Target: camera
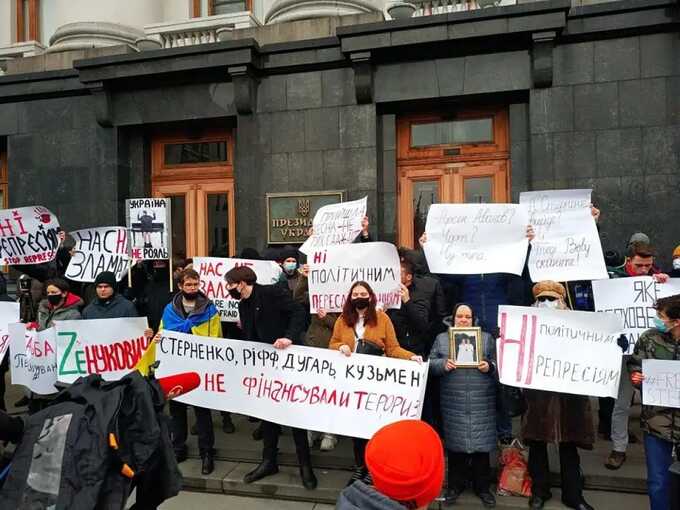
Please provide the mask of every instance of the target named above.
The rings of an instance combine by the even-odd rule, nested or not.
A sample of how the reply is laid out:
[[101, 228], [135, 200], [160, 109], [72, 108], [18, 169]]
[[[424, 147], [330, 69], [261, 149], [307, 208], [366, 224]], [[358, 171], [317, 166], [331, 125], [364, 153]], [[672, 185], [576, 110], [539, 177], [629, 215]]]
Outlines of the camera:
[[32, 282], [31, 278], [26, 275], [21, 275], [18, 280], [18, 288], [21, 293], [26, 293], [30, 292], [31, 288], [31, 282]]

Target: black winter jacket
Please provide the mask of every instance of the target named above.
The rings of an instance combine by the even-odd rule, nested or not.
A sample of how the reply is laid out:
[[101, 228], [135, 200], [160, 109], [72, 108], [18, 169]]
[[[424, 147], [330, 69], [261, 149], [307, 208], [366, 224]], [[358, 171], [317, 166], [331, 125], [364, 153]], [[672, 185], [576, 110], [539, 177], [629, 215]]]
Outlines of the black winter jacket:
[[137, 311], [133, 303], [119, 294], [115, 294], [111, 300], [106, 303], [102, 303], [97, 297], [83, 310], [82, 319], [88, 320], [93, 319], [123, 318], [128, 317], [138, 317]]
[[255, 282], [250, 298], [239, 301], [239, 311], [244, 340], [257, 341], [270, 344], [279, 338], [287, 338], [298, 344], [302, 344], [301, 340], [306, 321], [306, 313], [302, 306], [293, 300], [291, 293], [276, 284], [268, 285], [260, 285]]

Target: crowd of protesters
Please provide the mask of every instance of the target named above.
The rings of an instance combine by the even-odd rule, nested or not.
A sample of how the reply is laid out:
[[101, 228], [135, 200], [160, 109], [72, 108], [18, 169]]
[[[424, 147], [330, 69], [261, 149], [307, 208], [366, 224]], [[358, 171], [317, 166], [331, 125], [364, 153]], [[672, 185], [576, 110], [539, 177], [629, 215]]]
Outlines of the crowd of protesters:
[[[240, 265], [225, 275], [228, 293], [239, 302], [240, 323], [221, 323], [215, 306], [200, 289], [200, 278], [189, 259], [173, 263], [175, 292], [171, 292], [168, 261], [148, 261], [132, 269], [132, 285], [119, 284], [112, 273], [102, 272], [91, 285], [66, 281], [63, 276], [72, 246], [65, 235], [55, 262], [17, 268], [34, 280], [20, 292], [22, 320], [44, 330], [58, 320], [147, 316], [149, 324], [148, 337], [162, 329], [213, 337], [222, 337], [268, 343], [281, 350], [293, 344], [339, 350], [344, 356], [360, 353], [398, 358], [419, 363], [429, 359], [431, 364], [422, 417], [432, 427], [413, 430], [424, 436], [423, 448], [432, 447], [434, 461], [424, 472], [408, 497], [391, 490], [389, 464], [412, 469], [409, 454], [394, 437], [384, 446], [353, 437], [355, 468], [338, 508], [404, 508], [389, 502], [426, 504], [445, 462], [436, 458], [442, 440], [448, 467], [445, 502], [452, 505], [466, 488], [471, 487], [485, 507], [494, 507], [490, 453], [518, 435], [529, 448], [528, 468], [534, 484], [529, 506], [540, 510], [551, 497], [547, 443], [558, 443], [563, 504], [581, 510], [592, 508], [583, 497], [583, 482], [578, 449], [592, 449], [597, 435], [612, 442], [612, 451], [603, 462], [608, 469], [617, 470], [625, 463], [627, 444], [637, 439], [627, 431], [633, 390], [643, 382], [642, 359], [680, 360], [680, 295], [657, 300], [657, 326], [641, 335], [633, 354], [624, 356], [618, 399], [599, 399], [598, 424], [595, 428], [589, 397], [535, 390], [523, 391], [526, 408], [521, 420], [521, 430], [513, 431], [511, 418], [497, 374], [495, 354], [499, 305], [531, 306], [561, 310], [594, 310], [590, 282], [532, 282], [525, 267], [524, 274], [431, 275], [421, 248], [428, 238], [423, 234], [418, 249], [398, 248], [401, 264], [401, 308], [382, 310], [369, 283], [357, 280], [351, 287], [341, 313], [309, 313], [308, 268], [297, 248], [268, 249], [262, 256], [252, 248], [243, 249], [241, 258], [277, 260], [282, 266], [282, 279], [274, 285], [261, 285], [252, 269]], [[680, 423], [672, 409], [643, 406], [641, 419], [647, 463], [649, 497], [653, 510], [668, 509], [671, 496], [669, 470], [680, 435]], [[622, 250], [605, 251], [610, 278], [652, 275], [660, 284], [680, 275], [680, 245], [673, 253], [672, 268], [663, 272], [656, 262], [656, 253], [648, 236], [636, 232]], [[476, 369], [460, 369], [449, 354], [448, 328], [479, 326], [482, 330], [482, 358]], [[302, 483], [310, 491], [317, 486], [309, 449], [318, 441], [322, 450], [333, 450], [338, 439], [331, 434], [292, 429]], [[249, 484], [278, 472], [278, 442], [281, 426], [262, 420], [252, 436], [263, 441], [262, 462], [243, 478]], [[195, 426], [204, 475], [214, 470], [214, 431], [210, 409], [194, 408]], [[178, 462], [186, 459], [189, 426], [186, 404], [171, 402], [172, 442]], [[229, 413], [222, 413], [224, 433], [235, 432]], [[367, 218], [355, 243], [370, 241]], [[4, 280], [0, 282], [0, 300], [9, 300]], [[17, 404], [24, 405], [33, 400], [29, 394]], [[4, 396], [5, 359], [0, 389]], [[527, 226], [527, 238], [533, 239], [533, 228]], [[592, 209], [596, 221], [600, 211]]]

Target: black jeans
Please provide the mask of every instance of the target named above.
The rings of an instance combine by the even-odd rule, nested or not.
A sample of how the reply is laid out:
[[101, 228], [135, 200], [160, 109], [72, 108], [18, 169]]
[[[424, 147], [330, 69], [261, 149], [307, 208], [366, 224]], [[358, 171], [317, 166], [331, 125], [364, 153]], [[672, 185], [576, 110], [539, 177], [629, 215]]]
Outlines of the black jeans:
[[[263, 442], [263, 460], [270, 460], [277, 463], [278, 442], [281, 429], [280, 425], [263, 420], [261, 423]], [[310, 452], [306, 430], [295, 428], [291, 428], [296, 448], [297, 457], [300, 464], [311, 464]]]
[[599, 404], [598, 413], [598, 433], [605, 434], [609, 436], [611, 432], [612, 415], [616, 399], [609, 397], [599, 397], [598, 400]]
[[[582, 489], [583, 489], [579, 455], [575, 443], [559, 443], [559, 450], [562, 495], [562, 502], [574, 507], [583, 501]], [[528, 469], [533, 481], [532, 494], [546, 500], [551, 496], [549, 462], [546, 442], [537, 441], [528, 441], [529, 451]]]
[[365, 467], [365, 451], [368, 440], [361, 438], [352, 438], [355, 463], [356, 467]]
[[[171, 424], [172, 441], [175, 452], [185, 451], [188, 431], [187, 411], [188, 405], [179, 402], [170, 401], [169, 406], [172, 419]], [[192, 406], [197, 420], [198, 443], [200, 455], [212, 454], [214, 445], [214, 432], [211, 411], [210, 409]]]
[[473, 489], [477, 494], [489, 492], [491, 478], [490, 457], [488, 452], [481, 452], [469, 453], [447, 451], [448, 457], [448, 488], [454, 488], [460, 491], [464, 489], [471, 480]]

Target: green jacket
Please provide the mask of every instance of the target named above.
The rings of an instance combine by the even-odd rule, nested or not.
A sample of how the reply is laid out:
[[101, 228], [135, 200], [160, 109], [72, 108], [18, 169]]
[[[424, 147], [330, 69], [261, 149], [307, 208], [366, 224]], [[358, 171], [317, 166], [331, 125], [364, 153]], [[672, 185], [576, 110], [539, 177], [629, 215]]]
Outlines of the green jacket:
[[[670, 333], [663, 333], [656, 329], [649, 329], [640, 336], [635, 346], [634, 351], [628, 362], [628, 372], [642, 371], [642, 359], [671, 360], [680, 360], [680, 342], [673, 339]], [[667, 441], [680, 444], [680, 409], [642, 405], [641, 417], [642, 429], [650, 434]]]

